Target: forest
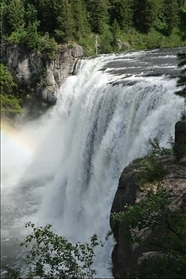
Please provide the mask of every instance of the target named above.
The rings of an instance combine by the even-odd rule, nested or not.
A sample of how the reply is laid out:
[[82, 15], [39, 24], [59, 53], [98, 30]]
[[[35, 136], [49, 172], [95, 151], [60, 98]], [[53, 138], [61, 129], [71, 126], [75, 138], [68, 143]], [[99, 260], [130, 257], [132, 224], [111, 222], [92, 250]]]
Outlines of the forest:
[[2, 36], [4, 40], [25, 45], [32, 50], [47, 54], [50, 58], [54, 58], [58, 50], [59, 44], [67, 43], [70, 49], [72, 42], [76, 42], [83, 46], [87, 55], [91, 55], [95, 54], [95, 40], [98, 39], [98, 53], [118, 52], [118, 40], [126, 42], [130, 45], [130, 49], [140, 49], [183, 46], [186, 42], [186, 0], [81, 0], [2, 0], [1, 10], [2, 26]]

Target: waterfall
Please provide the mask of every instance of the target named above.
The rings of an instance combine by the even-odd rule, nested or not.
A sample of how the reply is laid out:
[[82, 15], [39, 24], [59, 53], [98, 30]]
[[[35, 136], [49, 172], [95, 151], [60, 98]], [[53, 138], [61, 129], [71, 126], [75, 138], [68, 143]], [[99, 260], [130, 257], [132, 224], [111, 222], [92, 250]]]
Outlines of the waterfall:
[[[140, 56], [146, 57], [145, 51], [125, 54], [100, 56], [93, 59], [86, 59], [79, 62], [77, 74], [69, 77], [59, 90], [57, 105], [39, 119], [19, 128], [16, 135], [17, 143], [23, 141], [17, 149], [2, 132], [2, 145], [3, 149], [2, 188], [3, 197], [2, 204], [2, 236], [7, 253], [7, 244], [16, 240], [23, 231], [22, 227], [25, 222], [30, 221], [40, 225], [52, 224], [55, 232], [64, 236], [74, 243], [78, 241], [84, 242], [95, 233], [106, 243], [103, 247], [99, 247], [96, 251], [95, 267], [98, 272], [98, 276], [102, 278], [112, 277], [108, 269], [111, 261], [111, 254], [114, 243], [112, 236], [106, 242], [105, 237], [110, 229], [109, 218], [112, 202], [117, 188], [120, 175], [125, 166], [133, 160], [146, 154], [149, 149], [148, 140], [157, 137], [162, 146], [168, 146], [169, 137], [174, 135], [174, 124], [179, 119], [183, 105], [183, 100], [174, 94], [176, 87], [176, 77], [161, 75], [153, 76], [147, 73], [151, 72], [152, 65], [148, 66], [146, 61], [135, 63]], [[25, 144], [33, 152], [20, 153]], [[121, 62], [131, 67], [122, 67], [123, 74], [119, 66]], [[145, 75], [140, 65], [145, 66], [146, 71]], [[176, 65], [171, 65], [166, 68], [175, 69]], [[113, 66], [114, 62], [119, 67]]]

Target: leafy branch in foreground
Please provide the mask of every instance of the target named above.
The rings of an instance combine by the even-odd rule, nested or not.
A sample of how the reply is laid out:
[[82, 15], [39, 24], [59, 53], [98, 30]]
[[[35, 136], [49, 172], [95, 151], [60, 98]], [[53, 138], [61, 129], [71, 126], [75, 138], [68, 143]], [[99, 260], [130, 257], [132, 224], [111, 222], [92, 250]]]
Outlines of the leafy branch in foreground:
[[93, 235], [90, 240], [90, 243], [84, 243], [82, 244], [78, 242], [74, 245], [63, 237], [56, 234], [51, 231], [51, 225], [47, 225], [44, 227], [35, 227], [35, 225], [30, 222], [25, 225], [25, 227], [33, 229], [32, 233], [27, 236], [25, 240], [21, 245], [28, 249], [28, 253], [24, 260], [24, 264], [23, 268], [15, 268], [5, 267], [6, 273], [4, 277], [5, 279], [12, 278], [11, 276], [16, 279], [21, 277], [30, 278], [35, 278], [35, 276], [39, 276], [39, 278], [61, 278], [65, 279], [70, 278], [92, 278], [96, 274], [96, 270], [92, 268], [93, 261], [94, 255], [94, 248], [99, 245], [103, 246], [102, 242], [99, 242], [96, 235]]

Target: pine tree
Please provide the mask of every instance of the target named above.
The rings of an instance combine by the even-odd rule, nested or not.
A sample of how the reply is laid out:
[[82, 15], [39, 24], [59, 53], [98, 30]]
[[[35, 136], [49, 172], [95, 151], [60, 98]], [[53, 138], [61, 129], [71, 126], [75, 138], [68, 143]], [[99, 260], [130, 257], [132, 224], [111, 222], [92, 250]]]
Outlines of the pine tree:
[[132, 26], [133, 14], [134, 13], [133, 6], [133, 0], [111, 0], [111, 8], [109, 12], [110, 12], [111, 18], [111, 22], [114, 22], [116, 19], [119, 25], [122, 30], [126, 30], [130, 27]]
[[58, 35], [57, 37], [55, 36], [59, 43], [60, 42], [66, 42], [70, 39], [72, 38], [73, 28], [73, 20], [70, 3], [69, 2], [68, 0], [53, 0], [53, 16], [56, 20], [56, 27], [54, 30], [56, 34], [59, 34], [59, 31], [64, 33], [62, 34], [65, 34], [60, 38]]
[[182, 69], [179, 76], [177, 83], [177, 87], [182, 87], [182, 89], [176, 92], [175, 93], [175, 94], [180, 96], [184, 98], [185, 98], [185, 102], [186, 100], [186, 53], [179, 53], [178, 56], [179, 61], [180, 61], [178, 65], [179, 68], [183, 68]]
[[144, 1], [138, 0], [134, 0], [134, 11], [135, 9], [134, 17], [134, 21], [136, 28], [143, 32], [147, 33], [152, 26], [153, 26], [158, 15], [160, 4], [158, 0], [142, 0]]
[[101, 34], [104, 30], [104, 25], [108, 23], [109, 21], [109, 15], [108, 11], [109, 7], [109, 3], [108, 0], [86, 0], [87, 12], [88, 13], [87, 16], [89, 23], [91, 27], [92, 32]]
[[164, 0], [165, 21], [166, 23], [166, 34], [169, 35], [170, 35], [173, 29], [178, 23], [178, 4], [176, 0]]
[[115, 18], [112, 26], [113, 40], [112, 44], [115, 49], [117, 50], [118, 48], [118, 42], [119, 36], [121, 31], [118, 23], [116, 19]]
[[38, 19], [40, 22], [40, 30], [42, 33], [46, 33], [47, 32], [52, 35], [54, 34], [54, 31], [56, 27], [56, 19], [54, 18], [53, 11], [53, 1], [47, 0], [38, 0]]
[[37, 22], [39, 26], [39, 22], [37, 18], [37, 11], [34, 5], [29, 3], [28, 3], [25, 8], [25, 17], [26, 25], [28, 25], [28, 23], [35, 23]]
[[71, 7], [74, 24], [73, 29], [73, 34], [76, 39], [82, 39], [87, 34], [90, 32], [90, 28], [88, 23], [87, 16], [86, 6], [84, 0], [70, 0]]
[[17, 30], [24, 27], [24, 10], [23, 1], [19, 0], [11, 0], [8, 6], [7, 13], [8, 22], [10, 26], [12, 32], [13, 31], [19, 31]]

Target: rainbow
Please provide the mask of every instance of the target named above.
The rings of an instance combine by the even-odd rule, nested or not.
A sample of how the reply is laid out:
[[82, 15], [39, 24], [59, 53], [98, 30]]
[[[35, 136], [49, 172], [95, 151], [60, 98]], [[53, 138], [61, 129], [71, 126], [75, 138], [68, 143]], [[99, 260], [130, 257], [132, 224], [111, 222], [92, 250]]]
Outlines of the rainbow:
[[24, 135], [24, 133], [20, 133], [22, 132], [18, 130], [7, 122], [5, 121], [1, 121], [1, 149], [3, 154], [3, 148], [6, 144], [10, 149], [10, 151], [13, 150], [16, 152], [19, 152], [20, 156], [22, 155], [26, 156], [31, 157], [34, 155], [35, 151], [35, 149], [29, 138]]

